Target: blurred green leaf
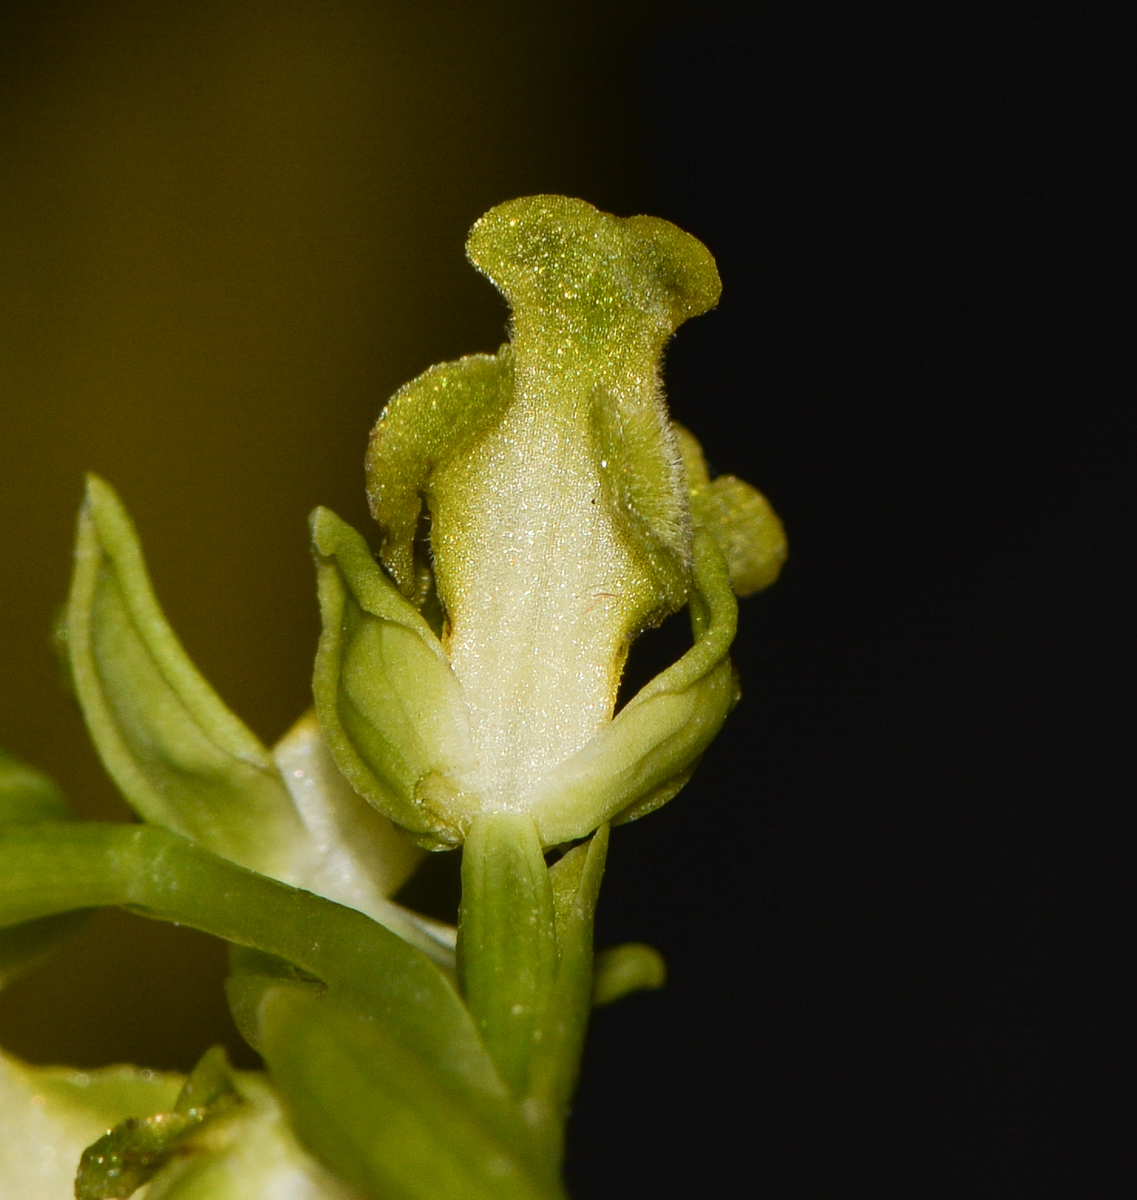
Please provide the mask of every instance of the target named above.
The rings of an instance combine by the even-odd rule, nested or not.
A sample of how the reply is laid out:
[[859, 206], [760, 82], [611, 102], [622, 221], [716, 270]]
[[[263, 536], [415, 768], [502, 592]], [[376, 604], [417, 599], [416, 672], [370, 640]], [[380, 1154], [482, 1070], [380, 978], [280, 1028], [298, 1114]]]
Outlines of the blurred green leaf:
[[233, 1076], [242, 1103], [198, 1128], [186, 1140], [187, 1154], [176, 1154], [151, 1181], [146, 1200], [361, 1200], [357, 1191], [332, 1175], [300, 1145], [282, 1110], [274, 1088], [258, 1073], [235, 1072]]
[[73, 819], [73, 813], [63, 794], [47, 775], [21, 762], [0, 749], [0, 823], [24, 821]]
[[75, 1200], [124, 1200], [151, 1179], [176, 1153], [185, 1154], [191, 1152], [186, 1137], [205, 1121], [205, 1113], [184, 1114], [173, 1112], [165, 1112], [146, 1117], [130, 1117], [90, 1145], [82, 1154], [75, 1182]]
[[123, 1200], [152, 1178], [175, 1155], [183, 1156], [211, 1148], [199, 1137], [201, 1126], [232, 1113], [243, 1103], [223, 1048], [216, 1046], [207, 1051], [186, 1080], [172, 1110], [143, 1117], [129, 1117], [84, 1149], [75, 1180], [75, 1200]]
[[267, 991], [261, 1006], [265, 1057], [299, 1137], [323, 1162], [374, 1200], [552, 1200], [565, 1196], [549, 1163], [543, 1166], [527, 1157], [522, 1132], [486, 1109], [477, 1112], [446, 1086], [440, 1074], [414, 1055], [387, 1028], [293, 986], [278, 984]]

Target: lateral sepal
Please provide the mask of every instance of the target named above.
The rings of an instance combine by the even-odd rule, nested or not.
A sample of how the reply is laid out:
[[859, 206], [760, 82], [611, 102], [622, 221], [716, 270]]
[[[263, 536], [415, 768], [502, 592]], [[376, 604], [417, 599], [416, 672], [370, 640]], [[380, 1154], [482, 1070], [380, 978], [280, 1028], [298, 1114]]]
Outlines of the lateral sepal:
[[322, 625], [313, 683], [317, 713], [338, 766], [359, 794], [432, 849], [460, 843], [477, 802], [465, 800], [463, 783], [474, 767], [464, 700], [440, 642], [426, 622], [374, 560], [362, 536], [328, 510], [319, 507], [311, 517]]

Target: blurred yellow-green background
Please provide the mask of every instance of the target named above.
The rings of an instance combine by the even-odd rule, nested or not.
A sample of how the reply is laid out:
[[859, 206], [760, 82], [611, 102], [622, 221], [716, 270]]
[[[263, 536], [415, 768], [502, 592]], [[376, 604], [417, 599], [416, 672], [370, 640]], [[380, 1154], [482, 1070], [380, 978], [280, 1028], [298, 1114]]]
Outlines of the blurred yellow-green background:
[[[430, 363], [499, 344], [506, 312], [495, 292], [464, 263], [465, 230], [492, 203], [542, 190], [580, 195], [611, 211], [637, 207], [623, 54], [644, 16], [627, 3], [413, 2], [406, 0], [230, 0], [224, 3], [84, 2], [8, 3], [0, 15], [0, 745], [52, 773], [84, 816], [119, 819], [128, 815], [89, 748], [77, 709], [61, 689], [49, 642], [51, 615], [66, 593], [73, 525], [86, 469], [111, 480], [136, 518], [159, 596], [191, 655], [222, 695], [265, 741], [276, 738], [306, 706], [317, 625], [305, 517], [320, 502], [363, 524], [362, 459], [367, 433], [387, 395]], [[205, 937], [106, 912], [71, 951], [0, 998], [0, 1041], [28, 1058], [89, 1064], [124, 1059], [185, 1068], [216, 1038], [236, 1046], [219, 988], [223, 950]]]

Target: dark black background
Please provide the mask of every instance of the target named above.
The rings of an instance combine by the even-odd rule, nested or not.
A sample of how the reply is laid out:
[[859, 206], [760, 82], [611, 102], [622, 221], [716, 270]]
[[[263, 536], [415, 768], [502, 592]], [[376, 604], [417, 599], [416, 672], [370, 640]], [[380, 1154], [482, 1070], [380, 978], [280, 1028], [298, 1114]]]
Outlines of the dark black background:
[[681, 16], [638, 48], [639, 111], [652, 206], [713, 246], [725, 281], [721, 309], [681, 332], [669, 357], [672, 409], [700, 433], [714, 466], [746, 477], [768, 492], [788, 526], [791, 555], [774, 590], [743, 602], [737, 655], [745, 698], [685, 794], [648, 821], [615, 833], [600, 939], [645, 938], [664, 948], [672, 970], [667, 990], [596, 1015], [575, 1122], [570, 1174], [582, 1196], [891, 1194], [962, 1197], [1124, 1194], [1112, 1153], [1124, 1115], [1109, 983], [1119, 980], [1119, 893], [1112, 849], [1127, 635], [1119, 622], [1133, 425], [1131, 393], [1118, 368], [1131, 286], [1120, 271], [1122, 183], [1129, 156], [1115, 126], [1120, 76], [1108, 36], [1088, 20], [1038, 11], [1024, 24], [1005, 15], [787, 5], [741, 15]]

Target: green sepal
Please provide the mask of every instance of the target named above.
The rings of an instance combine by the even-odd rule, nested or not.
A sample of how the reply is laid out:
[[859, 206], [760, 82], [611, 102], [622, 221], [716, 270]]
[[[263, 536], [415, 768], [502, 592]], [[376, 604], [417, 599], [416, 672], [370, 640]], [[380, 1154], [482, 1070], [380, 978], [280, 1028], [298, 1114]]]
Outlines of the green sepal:
[[496, 355], [470, 355], [457, 361], [434, 366], [398, 390], [388, 402], [371, 434], [366, 461], [367, 491], [372, 514], [384, 534], [379, 555], [407, 598], [415, 595], [420, 572], [415, 563], [414, 545], [425, 493], [436, 470], [461, 453], [500, 415], [512, 396], [512, 354], [508, 344]]
[[108, 772], [132, 807], [146, 820], [160, 824], [244, 866], [281, 878], [295, 879], [304, 869], [295, 859], [306, 842], [303, 827], [268, 750], [224, 704], [192, 664], [155, 599], [134, 526], [114, 491], [99, 478], [90, 475], [80, 516], [67, 622], [67, 639], [74, 685], [93, 741]]
[[742, 597], [770, 587], [777, 579], [787, 556], [787, 542], [783, 526], [766, 497], [751, 485], [732, 475], [718, 477], [691, 494], [692, 515], [697, 527], [708, 531], [714, 538], [726, 560], [735, 592]]
[[439, 639], [375, 561], [362, 536], [328, 510], [320, 507], [311, 517], [322, 625], [313, 683], [317, 712], [337, 765], [360, 795], [432, 849], [458, 844], [474, 806], [463, 802], [461, 779], [471, 771], [472, 759], [464, 701]]
[[505, 812], [480, 816], [473, 821], [462, 849], [462, 891], [458, 943], [459, 980], [464, 999], [506, 1085], [519, 1100], [530, 1091], [530, 1064], [538, 1042], [557, 969], [557, 945], [552, 890], [541, 846], [532, 822], [525, 814]]
[[657, 949], [642, 943], [625, 943], [597, 951], [594, 963], [592, 999], [593, 1007], [603, 1007], [637, 991], [660, 989], [666, 981], [666, 963]]
[[[466, 1009], [446, 974], [406, 940], [355, 910], [245, 870], [155, 826], [45, 823], [34, 826], [15, 825], [0, 829], [0, 927], [78, 909], [118, 905], [150, 918], [186, 925], [286, 961], [326, 986], [331, 994], [386, 1023], [406, 1047], [443, 1072], [470, 1096], [505, 1097], [505, 1089]], [[404, 932], [411, 940], [422, 936], [413, 925]]]
[[191, 1154], [177, 1155], [153, 1179], [146, 1194], [147, 1200], [326, 1200], [361, 1200], [357, 1192], [325, 1170], [302, 1146], [290, 1128], [274, 1089], [260, 1073], [235, 1072], [233, 1078], [243, 1103], [203, 1127], [190, 1140]]
[[[19, 977], [37, 968], [80, 931], [87, 919], [86, 913], [68, 913], [48, 917], [0, 930], [0, 991]], [[0, 750], [0, 825], [12, 822], [32, 822], [40, 820], [68, 820], [74, 818], [71, 809], [60, 791], [49, 777]]]
[[149, 1181], [148, 1200], [279, 1200], [283, 1197], [302, 1197], [306, 1200], [361, 1200], [354, 1191], [333, 1177], [299, 1145], [286, 1122], [274, 1091], [261, 1074], [232, 1071], [221, 1046], [212, 1048], [188, 1077], [172, 1108], [150, 1117], [135, 1117], [120, 1124], [84, 1152], [74, 1187], [78, 1200], [106, 1200], [130, 1195], [134, 1187]]
[[690, 610], [694, 645], [682, 658], [647, 684], [591, 741], [542, 780], [527, 806], [545, 846], [582, 838], [604, 821], [618, 823], [638, 818], [674, 797], [690, 776], [699, 758], [718, 732], [738, 697], [728, 652], [736, 630], [737, 607], [722, 554], [708, 534], [698, 534], [694, 544]]
[[417, 856], [371, 808], [361, 802], [335, 768], [315, 719], [302, 719], [270, 753], [222, 703], [185, 654], [153, 595], [137, 538], [128, 515], [108, 485], [91, 476], [80, 522], [67, 637], [75, 685], [93, 738], [107, 768], [133, 807], [147, 820], [161, 824], [246, 867], [352, 905], [387, 925], [405, 927], [408, 918], [386, 899], [412, 869]]
[[699, 442], [689, 431], [677, 423], [672, 423], [681, 452], [688, 484], [692, 518], [695, 527], [708, 533], [715, 541], [724, 556], [735, 593], [743, 597], [765, 589], [775, 582], [787, 557], [788, 548], [784, 527], [767, 498], [751, 485], [731, 475], [718, 476], [712, 480]]
[[261, 1005], [262, 1051], [297, 1134], [312, 1152], [334, 1172], [368, 1196], [407, 1200], [555, 1200], [565, 1196], [550, 1166], [533, 1157], [512, 1105], [475, 1109], [448, 1086], [445, 1080], [381, 1025], [301, 988], [281, 983], [266, 990]]
[[75, 1182], [75, 1200], [124, 1200], [149, 1181], [170, 1159], [182, 1143], [181, 1151], [186, 1152], [185, 1136], [201, 1124], [201, 1116], [164, 1112], [148, 1117], [131, 1117], [101, 1137], [83, 1152]]
[[207, 1052], [187, 1079], [172, 1110], [145, 1117], [129, 1117], [91, 1144], [82, 1154], [75, 1182], [75, 1200], [123, 1200], [156, 1175], [175, 1155], [184, 1156], [211, 1149], [207, 1139], [202, 1138], [203, 1126], [228, 1116], [243, 1103], [237, 1088], [223, 1048], [218, 1045]]
[[587, 842], [574, 848], [548, 870], [554, 903], [558, 958], [555, 982], [544, 1015], [531, 1069], [530, 1094], [524, 1107], [532, 1121], [542, 1124], [553, 1136], [561, 1137], [577, 1081], [591, 1006], [593, 985], [593, 933], [596, 907], [607, 856], [610, 827], [602, 824]]

